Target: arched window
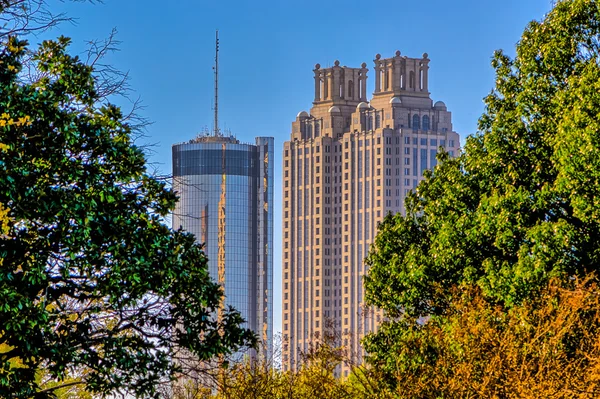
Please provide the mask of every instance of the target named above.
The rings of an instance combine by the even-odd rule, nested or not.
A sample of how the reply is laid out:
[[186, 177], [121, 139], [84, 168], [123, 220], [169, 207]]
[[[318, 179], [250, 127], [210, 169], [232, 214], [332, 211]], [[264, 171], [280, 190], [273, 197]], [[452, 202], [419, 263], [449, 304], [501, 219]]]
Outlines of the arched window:
[[306, 126], [306, 137], [308, 138], [312, 137], [312, 125], [309, 123], [307, 123]]
[[420, 119], [419, 115], [415, 115], [417, 114], [413, 115], [412, 127], [413, 131], [416, 131], [420, 129]]
[[375, 121], [375, 129], [380, 128], [381, 122], [381, 116], [378, 114], [376, 114]]
[[367, 130], [373, 130], [373, 117], [371, 116], [370, 115], [367, 119]]
[[353, 89], [354, 89], [353, 85], [353, 81], [351, 80], [349, 80], [348, 83], [348, 88], [347, 92], [348, 94], [348, 98], [352, 99], [354, 96]]
[[319, 122], [315, 122], [315, 137], [318, 137], [320, 133], [320, 124]]
[[430, 129], [430, 121], [429, 116], [425, 115], [424, 117], [423, 115], [422, 126], [422, 130], [425, 131], [429, 131]]
[[409, 78], [409, 86], [410, 88], [414, 88], [415, 86], [415, 75], [414, 71], [410, 71]]

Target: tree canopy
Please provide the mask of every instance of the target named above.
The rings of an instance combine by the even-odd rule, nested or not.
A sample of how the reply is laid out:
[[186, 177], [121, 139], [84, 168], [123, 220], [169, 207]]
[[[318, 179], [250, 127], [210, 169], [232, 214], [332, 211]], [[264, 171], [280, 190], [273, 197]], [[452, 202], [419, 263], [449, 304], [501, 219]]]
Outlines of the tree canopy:
[[[184, 348], [204, 361], [255, 342], [253, 332], [241, 327], [243, 321], [237, 310], [225, 309], [219, 318], [213, 317], [221, 303], [222, 289], [209, 277], [206, 256], [192, 235], [166, 227], [164, 218], [174, 207], [176, 196], [163, 181], [147, 172], [143, 151], [132, 142], [132, 131], [119, 108], [105, 101], [101, 104], [93, 69], [68, 53], [69, 39], [62, 37], [54, 41], [46, 41], [37, 49], [29, 50], [27, 42], [11, 35], [0, 47], [0, 187], [0, 326], [0, 398], [50, 398], [68, 377], [68, 384], [83, 384], [87, 391], [104, 395], [120, 391], [140, 397], [155, 397], [158, 382], [173, 378], [178, 366], [171, 360], [174, 350]], [[33, 80], [24, 80], [22, 72], [24, 62], [38, 70]], [[41, 369], [58, 383], [42, 386], [39, 377]]]
[[[388, 216], [382, 223], [367, 261], [370, 267], [365, 283], [367, 302], [384, 310], [388, 318], [380, 330], [365, 341], [372, 362], [391, 370], [415, 359], [404, 358], [388, 348], [400, 337], [425, 341], [423, 318], [444, 320], [457, 296], [456, 289], [475, 289], [489, 306], [498, 306], [505, 311], [536, 299], [550, 282], [569, 285], [573, 278], [597, 271], [600, 253], [600, 99], [600, 4], [594, 0], [564, 0], [558, 2], [542, 21], [533, 21], [527, 26], [517, 47], [514, 59], [499, 51], [495, 53], [492, 64], [496, 72], [496, 86], [485, 99], [486, 109], [479, 121], [479, 132], [467, 138], [461, 154], [452, 160], [444, 153], [433, 173], [429, 173], [407, 202], [406, 215]], [[424, 345], [421, 362], [428, 362]]]

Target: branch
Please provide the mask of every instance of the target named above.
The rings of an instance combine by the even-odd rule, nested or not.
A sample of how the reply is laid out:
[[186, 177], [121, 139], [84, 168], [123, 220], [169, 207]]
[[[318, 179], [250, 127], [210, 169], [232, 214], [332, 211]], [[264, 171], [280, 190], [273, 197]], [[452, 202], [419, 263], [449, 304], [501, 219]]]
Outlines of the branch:
[[37, 392], [34, 398], [41, 398], [45, 397], [43, 394], [51, 392], [56, 390], [65, 388], [77, 385], [81, 385], [86, 383], [83, 381], [72, 381], [74, 382], [63, 383], [63, 384], [47, 388]]

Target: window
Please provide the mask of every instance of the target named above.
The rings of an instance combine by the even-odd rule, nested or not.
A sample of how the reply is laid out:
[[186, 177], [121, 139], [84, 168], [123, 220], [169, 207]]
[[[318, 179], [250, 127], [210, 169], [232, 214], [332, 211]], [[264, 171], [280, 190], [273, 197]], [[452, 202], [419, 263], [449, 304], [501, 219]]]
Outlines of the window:
[[423, 115], [423, 125], [422, 130], [425, 131], [429, 131], [430, 129], [430, 121], [429, 116], [425, 115], [424, 117]]
[[437, 160], [436, 158], [437, 154], [437, 150], [435, 149], [431, 149], [430, 152], [430, 169], [433, 169], [437, 164]]
[[375, 127], [376, 129], [380, 128], [381, 124], [381, 117], [378, 113], [375, 118]]
[[420, 152], [421, 160], [420, 171], [420, 175], [422, 175], [425, 170], [426, 170], [428, 166], [427, 159], [427, 149], [421, 149], [421, 154]]
[[415, 115], [417, 114], [413, 115], [412, 126], [412, 130], [415, 131], [419, 130], [420, 128], [420, 120], [419, 115]]
[[410, 147], [405, 147], [404, 150], [404, 154], [409, 155], [410, 155]]

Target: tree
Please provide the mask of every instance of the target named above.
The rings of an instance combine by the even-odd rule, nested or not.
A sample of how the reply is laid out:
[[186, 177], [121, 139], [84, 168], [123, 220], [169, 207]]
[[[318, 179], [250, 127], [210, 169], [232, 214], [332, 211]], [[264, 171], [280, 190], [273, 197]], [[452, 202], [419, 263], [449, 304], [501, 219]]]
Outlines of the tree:
[[594, 398], [600, 396], [600, 346], [598, 342], [600, 331], [600, 306], [597, 283], [589, 279], [573, 282], [569, 287], [551, 282], [534, 298], [507, 310], [500, 306], [491, 306], [476, 286], [454, 290], [454, 297], [444, 317], [435, 316], [419, 327], [406, 328], [391, 341], [382, 344], [395, 355], [398, 367], [392, 374], [397, 398], [577, 398]]
[[306, 351], [302, 354], [300, 363], [295, 370], [283, 371], [279, 368], [280, 352], [276, 351], [275, 356], [269, 359], [261, 358], [232, 363], [230, 367], [217, 370], [209, 370], [211, 385], [217, 389], [214, 395], [201, 380], [190, 380], [174, 392], [173, 399], [317, 399], [321, 398], [332, 399], [372, 398], [385, 399], [392, 397], [391, 392], [381, 388], [378, 382], [379, 374], [368, 367], [355, 365], [347, 378], [336, 377], [336, 371], [342, 363], [350, 365], [353, 359], [346, 349], [339, 344], [341, 336], [331, 324], [323, 335], [315, 335]]
[[[72, 22], [73, 20], [63, 13], [55, 13], [48, 5], [48, 0], [0, 0], [0, 39], [5, 39], [10, 36], [19, 35], [24, 35], [44, 31], [52, 28], [63, 22]], [[84, 2], [87, 1], [93, 2], [93, 0], [71, 0]]]
[[389, 216], [384, 220], [367, 261], [371, 268], [365, 282], [367, 302], [385, 310], [388, 320], [377, 333], [364, 341], [372, 362], [393, 373], [415, 359], [402, 357], [387, 347], [401, 337], [421, 349], [420, 359], [425, 365], [436, 360], [426, 345], [427, 336], [422, 333], [423, 318], [444, 318], [452, 305], [456, 288], [477, 287], [488, 306], [499, 306], [505, 311], [535, 299], [551, 280], [567, 284], [574, 278], [598, 270], [600, 250], [600, 203], [600, 101], [597, 94], [600, 87], [600, 8], [596, 0], [560, 0], [542, 22], [532, 21], [525, 30], [513, 60], [500, 51], [495, 53], [492, 64], [496, 71], [496, 87], [485, 100], [486, 110], [479, 122], [479, 133], [468, 138], [460, 156], [454, 159], [441, 155], [439, 164], [407, 201], [406, 215]]
[[[173, 378], [178, 368], [170, 359], [177, 348], [184, 348], [204, 361], [255, 343], [254, 333], [241, 327], [242, 319], [237, 311], [227, 308], [218, 319], [213, 317], [221, 302], [222, 290], [208, 275], [206, 256], [190, 234], [169, 229], [162, 220], [174, 207], [176, 196], [163, 182], [147, 173], [143, 151], [132, 143], [131, 129], [117, 106], [100, 103], [92, 68], [67, 53], [69, 39], [62, 37], [55, 41], [45, 41], [33, 54], [32, 61], [39, 72], [33, 81], [21, 79], [24, 58], [28, 50], [26, 42], [11, 35], [2, 47], [0, 54], [0, 163], [0, 203], [6, 212], [0, 242], [0, 398], [51, 398], [57, 390], [73, 384], [83, 384], [87, 391], [104, 395], [121, 391], [140, 397], [156, 397], [156, 386], [161, 380]], [[59, 383], [40, 387], [39, 373], [42, 369]]]

